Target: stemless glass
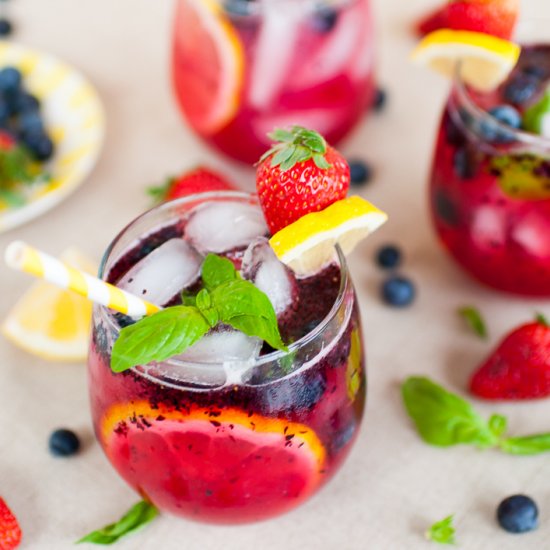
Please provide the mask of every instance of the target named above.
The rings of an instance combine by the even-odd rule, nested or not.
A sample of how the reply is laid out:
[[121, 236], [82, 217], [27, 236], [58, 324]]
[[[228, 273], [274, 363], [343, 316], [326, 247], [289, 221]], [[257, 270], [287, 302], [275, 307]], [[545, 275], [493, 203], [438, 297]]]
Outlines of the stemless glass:
[[175, 93], [184, 117], [196, 133], [211, 145], [233, 158], [248, 163], [255, 163], [271, 144], [266, 134], [275, 128], [298, 124], [319, 131], [332, 145], [342, 139], [363, 116], [374, 95], [373, 67], [374, 49], [374, 35], [369, 0], [178, 0], [174, 19], [172, 57], [172, 74]]
[[[164, 511], [200, 521], [231, 524], [255, 521], [275, 516], [292, 509], [315, 493], [337, 470], [353, 445], [362, 417], [365, 399], [365, 379], [360, 321], [354, 290], [343, 255], [339, 252], [337, 264], [329, 268], [330, 280], [324, 283], [334, 284], [337, 297], [325, 318], [304, 336], [289, 346], [289, 353], [272, 352], [247, 361], [228, 360], [223, 363], [194, 363], [173, 359], [131, 369], [122, 373], [113, 373], [109, 367], [112, 345], [120, 329], [120, 315], [102, 306], [95, 306], [89, 358], [89, 388], [95, 433], [108, 459], [123, 479], [146, 499]], [[150, 250], [164, 239], [182, 235], [181, 221], [190, 209], [206, 201], [229, 199], [257, 203], [255, 197], [238, 191], [197, 195], [161, 205], [142, 215], [124, 229], [108, 248], [102, 261], [100, 277], [112, 280], [113, 267], [122, 262], [127, 267], [136, 261], [136, 251]], [[299, 308], [317, 307], [312, 299], [311, 304], [301, 303]]]
[[[467, 272], [483, 283], [496, 289], [523, 295], [550, 296], [550, 140], [541, 136], [518, 130], [502, 124], [487, 111], [496, 104], [503, 103], [500, 90], [490, 94], [476, 94], [465, 86], [457, 69], [452, 90], [444, 112], [437, 140], [431, 178], [430, 195], [432, 218], [437, 233], [448, 252]], [[511, 78], [521, 84], [531, 86], [550, 77], [550, 46], [540, 46], [535, 60], [520, 62]]]

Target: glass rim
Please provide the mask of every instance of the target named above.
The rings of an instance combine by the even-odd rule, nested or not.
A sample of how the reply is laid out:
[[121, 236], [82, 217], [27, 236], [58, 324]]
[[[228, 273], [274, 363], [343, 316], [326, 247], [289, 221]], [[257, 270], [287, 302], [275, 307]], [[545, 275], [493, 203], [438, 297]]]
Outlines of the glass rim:
[[542, 147], [550, 149], [550, 139], [543, 136], [528, 132], [520, 128], [516, 129], [503, 123], [481, 107], [475, 102], [467, 88], [461, 74], [461, 63], [457, 62], [455, 66], [453, 80], [454, 89], [457, 93], [459, 100], [476, 119], [482, 121], [484, 120], [489, 122], [497, 129], [513, 137], [515, 142], [534, 147]]
[[[337, 296], [328, 313], [315, 328], [294, 342], [288, 345], [288, 352], [278, 350], [259, 356], [252, 361], [231, 361], [236, 364], [240, 363], [247, 364], [248, 369], [254, 369], [268, 363], [275, 362], [287, 355], [298, 351], [314, 340], [329, 324], [337, 316], [351, 285], [351, 280], [345, 256], [339, 245], [335, 245], [340, 273], [340, 282]], [[105, 250], [101, 260], [98, 275], [100, 279], [105, 280], [105, 271], [112, 266], [115, 261], [121, 258], [128, 247], [116, 258], [110, 258], [114, 249], [128, 231], [146, 218], [163, 211], [169, 211], [175, 207], [204, 200], [226, 198], [249, 199], [258, 197], [255, 193], [250, 193], [243, 191], [210, 191], [212, 192], [199, 193], [162, 203], [146, 211], [135, 218], [121, 229]], [[111, 309], [95, 303], [94, 308], [117, 336], [121, 329]], [[223, 369], [224, 362], [213, 362], [183, 361], [172, 358], [158, 362], [160, 364], [217, 368]], [[189, 383], [172, 380], [168, 381], [157, 376], [138, 370], [138, 367], [132, 367], [131, 371], [159, 382], [182, 387]], [[166, 226], [166, 224], [160, 224], [157, 228]], [[206, 387], [203, 389], [208, 390], [213, 388]]]
[[[257, 16], [262, 14], [266, 4], [269, 4], [271, 0], [257, 0], [254, 2], [246, 2], [246, 10], [241, 13], [236, 13], [229, 10], [225, 10], [235, 17], [243, 17]], [[277, 6], [286, 4], [295, 6], [300, 4], [308, 7], [309, 10], [313, 11], [319, 9], [321, 5], [318, 0], [277, 0], [276, 2]], [[362, 0], [328, 0], [324, 2], [324, 7], [328, 8], [357, 3]], [[222, 0], [213, 0], [218, 4], [222, 5], [225, 2]]]

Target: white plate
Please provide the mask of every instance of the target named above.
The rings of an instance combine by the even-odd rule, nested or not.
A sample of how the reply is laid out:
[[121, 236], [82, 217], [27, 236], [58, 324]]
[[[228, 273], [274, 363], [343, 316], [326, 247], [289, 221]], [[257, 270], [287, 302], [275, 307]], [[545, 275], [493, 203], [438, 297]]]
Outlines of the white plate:
[[104, 111], [96, 91], [82, 75], [63, 62], [50, 55], [7, 41], [0, 41], [0, 68], [9, 65], [17, 67], [22, 73], [25, 88], [41, 100], [41, 112], [48, 132], [55, 144], [55, 154], [44, 168], [51, 176], [51, 180], [44, 184], [39, 184], [31, 187], [25, 205], [18, 207], [8, 207], [0, 202], [0, 233], [24, 223], [42, 214], [59, 203], [80, 185], [90, 173], [98, 158], [104, 136], [105, 124]]

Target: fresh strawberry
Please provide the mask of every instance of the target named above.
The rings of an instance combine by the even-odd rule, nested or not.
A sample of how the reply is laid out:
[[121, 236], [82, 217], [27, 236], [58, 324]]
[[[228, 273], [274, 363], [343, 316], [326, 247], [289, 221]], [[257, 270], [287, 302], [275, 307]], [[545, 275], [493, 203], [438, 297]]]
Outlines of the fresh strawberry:
[[415, 27], [417, 34], [422, 37], [434, 31], [447, 27], [447, 4], [429, 13], [419, 21], [417, 23]]
[[16, 518], [6, 504], [3, 499], [0, 498], [0, 550], [11, 550], [17, 548], [19, 545], [22, 537], [22, 533]]
[[235, 188], [222, 176], [216, 172], [204, 167], [199, 166], [176, 177], [169, 178], [163, 186], [149, 188], [148, 192], [155, 200], [158, 203], [198, 193], [213, 191], [235, 190]]
[[485, 33], [509, 40], [512, 36], [519, 13], [519, 6], [520, 0], [460, 0], [450, 2], [447, 7], [447, 15], [448, 27], [455, 30], [464, 30]]
[[343, 156], [333, 148], [327, 145], [323, 137], [313, 131], [295, 125], [291, 130], [277, 129], [268, 136], [276, 142], [271, 149], [262, 156], [257, 167], [256, 184], [260, 203], [269, 228], [273, 234], [307, 214], [325, 209], [331, 204], [346, 197], [350, 181], [349, 167]]
[[470, 382], [470, 389], [475, 395], [487, 399], [500, 399], [515, 400], [541, 398], [550, 395], [550, 328], [544, 319], [540, 318], [535, 322], [523, 325], [511, 332], [474, 374]]

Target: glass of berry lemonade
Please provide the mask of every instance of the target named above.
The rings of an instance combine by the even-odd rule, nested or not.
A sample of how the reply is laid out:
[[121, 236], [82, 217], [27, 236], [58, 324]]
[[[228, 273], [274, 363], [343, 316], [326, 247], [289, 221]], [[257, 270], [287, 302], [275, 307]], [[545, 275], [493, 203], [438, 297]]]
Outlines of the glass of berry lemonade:
[[270, 144], [266, 135], [272, 128], [300, 124], [321, 132], [329, 143], [335, 144], [346, 135], [362, 117], [374, 97], [373, 63], [374, 53], [374, 35], [369, 0], [178, 0], [174, 19], [172, 54], [172, 77], [177, 100], [185, 118], [195, 132], [208, 143], [231, 157], [250, 164], [254, 163]]
[[[362, 418], [365, 398], [365, 378], [360, 320], [354, 291], [343, 254], [337, 254], [334, 261], [312, 276], [298, 277], [277, 259], [267, 240], [268, 230], [256, 197], [241, 192], [214, 192], [186, 197], [154, 208], [127, 226], [108, 248], [101, 265], [101, 277], [172, 312], [178, 308], [199, 306], [209, 320], [209, 303], [227, 299], [221, 285], [250, 286], [268, 298], [287, 351], [276, 350], [279, 334], [265, 337], [271, 344], [233, 328], [240, 325], [246, 331], [245, 316], [214, 319], [213, 326], [181, 354], [116, 372], [112, 368], [113, 344], [132, 320], [96, 304], [89, 358], [89, 383], [94, 429], [106, 456], [123, 479], [158, 509], [200, 521], [232, 524], [266, 519], [290, 510], [312, 496], [336, 472], [351, 449]], [[140, 350], [154, 345], [148, 336], [139, 341]], [[160, 327], [156, 337], [170, 340]], [[186, 332], [199, 329], [190, 320]], [[218, 311], [230, 310], [225, 301]]]
[[492, 92], [480, 93], [466, 86], [457, 71], [452, 91], [444, 112], [438, 135], [431, 177], [430, 198], [433, 223], [440, 239], [451, 256], [469, 273], [483, 283], [499, 290], [525, 295], [550, 297], [550, 46], [540, 44], [523, 47], [518, 63], [505, 82]]

